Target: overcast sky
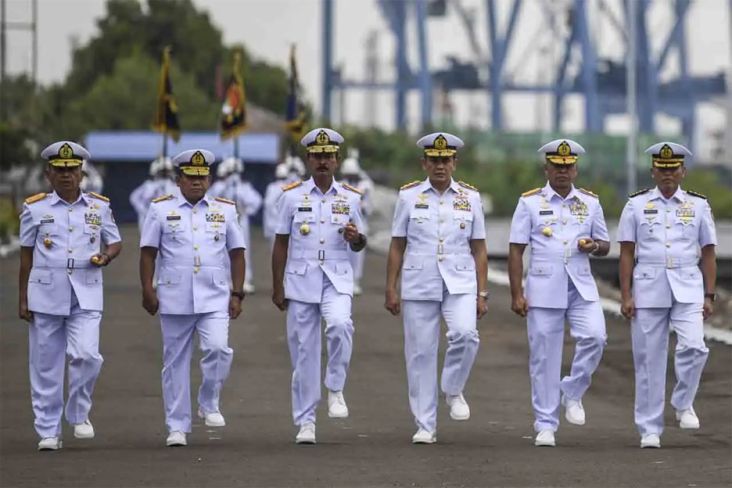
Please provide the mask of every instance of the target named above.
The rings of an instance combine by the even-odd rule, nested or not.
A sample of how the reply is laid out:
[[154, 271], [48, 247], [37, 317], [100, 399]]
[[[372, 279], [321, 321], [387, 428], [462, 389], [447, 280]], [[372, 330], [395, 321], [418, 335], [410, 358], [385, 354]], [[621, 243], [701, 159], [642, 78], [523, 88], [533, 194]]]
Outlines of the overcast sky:
[[[200, 9], [205, 9], [222, 32], [226, 43], [243, 42], [255, 56], [286, 67], [290, 43], [297, 43], [299, 68], [307, 97], [314, 102], [317, 111], [321, 105], [321, 0], [193, 0]], [[84, 43], [97, 32], [95, 21], [105, 13], [106, 0], [39, 0], [39, 80], [44, 83], [63, 80], [69, 69], [71, 47], [74, 40]], [[375, 0], [335, 0], [335, 59], [349, 78], [364, 78], [365, 41], [370, 31], [378, 32], [380, 79], [392, 79], [393, 41]], [[730, 61], [730, 33], [729, 0], [692, 0], [686, 25], [689, 42], [689, 61], [692, 74], [709, 74], [728, 69]], [[569, 0], [526, 0], [520, 17], [515, 42], [509, 55], [507, 71], [518, 81], [538, 82], [552, 63], [551, 56], [534, 47], [548, 45], [562, 33], [548, 33], [542, 7], [544, 3], [563, 4]], [[428, 29], [431, 68], [444, 67], [448, 54], [470, 62], [473, 58], [463, 26], [451, 8], [449, 18], [429, 20]], [[506, 119], [510, 129], [527, 130], [550, 123], [547, 99], [517, 95], [510, 98]], [[354, 93], [346, 99], [346, 122], [356, 122], [364, 120], [364, 104], [377, 102], [380, 109], [377, 119], [388, 127], [393, 123], [392, 96], [386, 93], [368, 101], [362, 94]], [[474, 93], [469, 95], [455, 95], [453, 102], [459, 120], [485, 128], [489, 108], [485, 93]], [[601, 21], [597, 9], [599, 0], [589, 0], [594, 34], [601, 55], [616, 57], [620, 55], [620, 39], [607, 21]], [[30, 69], [30, 36], [18, 31], [10, 31], [8, 39], [8, 69], [12, 74]], [[649, 16], [650, 31], [660, 33], [652, 38], [658, 50], [671, 24], [672, 0], [654, 0]], [[461, 0], [463, 5], [474, 12], [477, 37], [482, 46], [486, 46], [484, 0]], [[724, 113], [720, 108], [702, 107], [700, 135], [724, 123]], [[30, 2], [26, 0], [7, 0], [8, 21], [24, 21], [30, 18]], [[568, 109], [565, 131], [579, 130], [581, 126], [582, 103], [578, 100]], [[418, 118], [418, 100], [416, 93], [410, 97], [410, 120]], [[606, 4], [619, 15], [620, 0], [605, 0]], [[674, 124], [661, 119], [661, 129], [673, 131], [678, 127]], [[623, 130], [624, 123], [615, 124], [611, 121], [609, 131]], [[507, 12], [507, 0], [498, 0], [503, 12]], [[672, 66], [663, 76], [674, 75]], [[411, 52], [411, 59], [416, 60], [416, 52]], [[410, 35], [415, 39], [412, 25]]]

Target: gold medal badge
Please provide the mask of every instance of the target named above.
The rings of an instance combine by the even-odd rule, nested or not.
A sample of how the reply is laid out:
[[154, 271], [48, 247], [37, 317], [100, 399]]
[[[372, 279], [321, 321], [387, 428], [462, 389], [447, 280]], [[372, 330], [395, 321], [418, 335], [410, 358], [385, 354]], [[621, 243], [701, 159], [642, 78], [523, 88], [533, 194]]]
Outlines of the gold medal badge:
[[302, 223], [299, 229], [300, 234], [303, 235], [308, 235], [310, 232], [310, 228], [309, 224], [305, 223]]

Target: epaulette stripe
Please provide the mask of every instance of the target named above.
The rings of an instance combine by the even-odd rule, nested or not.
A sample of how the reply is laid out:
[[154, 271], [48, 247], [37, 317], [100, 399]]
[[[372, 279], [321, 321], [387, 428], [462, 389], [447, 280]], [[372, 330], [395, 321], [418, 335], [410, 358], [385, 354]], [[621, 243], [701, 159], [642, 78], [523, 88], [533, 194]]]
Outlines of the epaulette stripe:
[[599, 199], [599, 196], [593, 192], [589, 190], [582, 188], [578, 189], [583, 193], [588, 195]]
[[479, 191], [478, 188], [463, 181], [458, 181], [458, 184], [463, 187], [473, 190], [477, 192]]
[[107, 197], [103, 195], [93, 192], [89, 192], [87, 193], [93, 197], [106, 202], [109, 203], [110, 201], [111, 200]]
[[352, 191], [362, 196], [363, 196], [363, 192], [360, 190], [346, 183], [342, 183], [342, 186], [347, 189]]
[[221, 197], [216, 197], [215, 200], [221, 202], [226, 203], [231, 205], [235, 205], [235, 202], [229, 199], [228, 199]]
[[152, 203], [156, 203], [174, 198], [172, 194], [168, 194], [166, 195], [165, 195], [152, 199]]
[[302, 183], [302, 181], [298, 181], [282, 186], [282, 191], [285, 192], [295, 188], [301, 185]]
[[39, 201], [43, 199], [47, 196], [47, 193], [40, 193], [33, 195], [25, 199], [25, 203], [27, 204], [31, 204]]
[[400, 187], [400, 190], [404, 190], [415, 186], [422, 182], [418, 180], [415, 180]]
[[540, 192], [542, 188], [540, 187], [533, 189], [523, 193], [522, 194], [521, 196], [524, 197], [531, 196]]
[[629, 194], [629, 198], [632, 198], [641, 195], [650, 191], [652, 190], [649, 188], [644, 188], [633, 193]]
[[708, 198], [704, 195], [690, 190], [686, 190], [686, 194], [687, 193], [690, 195], [707, 200]]

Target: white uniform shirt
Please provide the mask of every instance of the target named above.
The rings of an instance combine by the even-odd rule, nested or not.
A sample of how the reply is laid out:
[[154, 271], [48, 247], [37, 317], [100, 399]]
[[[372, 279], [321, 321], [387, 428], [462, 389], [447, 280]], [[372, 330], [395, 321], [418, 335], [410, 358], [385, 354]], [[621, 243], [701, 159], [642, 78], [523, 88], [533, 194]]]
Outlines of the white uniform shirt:
[[657, 187], [652, 190], [637, 194], [629, 199], [621, 215], [618, 228], [618, 242], [635, 242], [636, 264], [633, 275], [633, 293], [636, 307], [671, 307], [673, 298], [680, 303], [704, 303], [703, 278], [698, 265], [701, 247], [717, 244], [716, 230], [710, 207], [706, 199], [694, 195], [679, 188], [670, 199], [665, 199]]
[[529, 192], [520, 198], [511, 223], [509, 243], [531, 244], [531, 258], [526, 284], [526, 296], [530, 307], [567, 308], [568, 279], [570, 279], [584, 300], [599, 301], [597, 287], [591, 272], [588, 254], [578, 251], [578, 240], [587, 236], [595, 240], [610, 241], [602, 209], [598, 197], [588, 192], [574, 187], [564, 199], [547, 184], [541, 190]]
[[443, 300], [443, 280], [449, 294], [477, 294], [477, 283], [475, 263], [470, 246], [470, 240], [485, 239], [485, 222], [480, 195], [477, 191], [453, 180], [447, 190], [442, 195], [426, 180], [412, 186], [407, 185], [399, 192], [392, 228], [392, 237], [407, 237], [407, 243], [401, 275], [401, 297], [406, 300]]
[[309, 303], [320, 303], [323, 289], [323, 274], [325, 274], [339, 293], [353, 295], [353, 273], [347, 251], [349, 244], [343, 237], [343, 229], [350, 220], [361, 231], [363, 225], [360, 208], [360, 194], [333, 180], [330, 188], [324, 195], [311, 178], [296, 187], [285, 191], [280, 200], [280, 209], [276, 233], [290, 236], [287, 262], [285, 272], [285, 292], [286, 298]]
[[140, 247], [153, 247], [158, 249], [157, 293], [160, 303], [160, 313], [186, 315], [228, 310], [230, 274], [228, 251], [245, 247], [234, 204], [225, 202], [206, 196], [194, 205], [187, 201], [178, 189], [175, 195], [151, 204], [142, 229]]
[[115, 223], [108, 200], [83, 192], [74, 203], [68, 204], [54, 192], [32, 203], [25, 203], [20, 217], [20, 246], [33, 248], [33, 262], [28, 285], [28, 304], [30, 311], [63, 316], [70, 313], [72, 288], [76, 295], [80, 308], [84, 310], [103, 311], [103, 290], [102, 269], [91, 264], [90, 258], [101, 251], [101, 242], [108, 245], [121, 241], [119, 231]]

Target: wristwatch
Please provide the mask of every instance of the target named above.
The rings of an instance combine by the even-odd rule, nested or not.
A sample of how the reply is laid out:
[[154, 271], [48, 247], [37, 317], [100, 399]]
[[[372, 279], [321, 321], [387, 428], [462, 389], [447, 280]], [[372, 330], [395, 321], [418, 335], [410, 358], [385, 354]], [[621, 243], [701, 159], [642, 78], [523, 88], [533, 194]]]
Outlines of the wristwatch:
[[488, 299], [490, 295], [489, 291], [487, 290], [483, 290], [478, 293], [478, 296], [484, 298], [484, 299]]
[[245, 296], [245, 293], [242, 291], [237, 292], [235, 291], [231, 291], [229, 295], [237, 297], [241, 300], [243, 300]]
[[707, 298], [708, 298], [713, 302], [717, 301], [716, 300], [716, 293], [705, 293], [704, 297]]

